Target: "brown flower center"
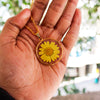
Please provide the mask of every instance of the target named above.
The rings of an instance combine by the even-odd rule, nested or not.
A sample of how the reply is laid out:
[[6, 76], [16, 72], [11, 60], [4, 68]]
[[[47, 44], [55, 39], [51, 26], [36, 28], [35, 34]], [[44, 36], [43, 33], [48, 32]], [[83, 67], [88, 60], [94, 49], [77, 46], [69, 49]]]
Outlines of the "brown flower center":
[[52, 48], [49, 47], [45, 49], [44, 52], [47, 56], [49, 56], [53, 55], [54, 51]]

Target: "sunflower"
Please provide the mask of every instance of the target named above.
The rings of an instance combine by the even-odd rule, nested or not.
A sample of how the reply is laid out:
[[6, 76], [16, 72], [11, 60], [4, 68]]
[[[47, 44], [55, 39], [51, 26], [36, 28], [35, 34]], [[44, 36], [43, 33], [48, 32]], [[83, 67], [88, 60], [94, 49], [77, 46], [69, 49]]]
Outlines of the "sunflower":
[[39, 60], [44, 64], [50, 65], [55, 63], [59, 60], [60, 60], [62, 53], [62, 49], [59, 42], [55, 40], [49, 39], [44, 39], [46, 40], [42, 40], [37, 47], [37, 55]]

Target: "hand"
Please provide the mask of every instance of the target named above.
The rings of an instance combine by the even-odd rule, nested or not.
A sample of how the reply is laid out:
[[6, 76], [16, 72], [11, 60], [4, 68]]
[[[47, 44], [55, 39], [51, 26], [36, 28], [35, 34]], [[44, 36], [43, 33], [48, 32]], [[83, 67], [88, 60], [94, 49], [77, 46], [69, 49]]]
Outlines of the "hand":
[[[41, 19], [43, 15], [43, 13], [49, 0], [35, 0], [35, 3], [33, 4], [32, 11], [31, 11], [27, 9], [24, 10], [20, 13], [14, 17], [10, 18], [6, 23], [3, 30], [2, 31], [0, 37], [0, 87], [4, 89], [17, 100], [48, 100], [53, 96], [57, 89], [64, 75], [66, 69], [66, 65], [69, 55], [70, 52], [73, 46], [77, 39], [79, 31], [81, 21], [81, 17], [80, 10], [75, 8], [76, 7], [78, 0], [69, 0], [68, 3], [67, 2], [67, 0], [53, 0], [52, 4], [51, 4], [45, 17], [40, 26], [39, 24]], [[46, 66], [40, 63], [37, 58], [35, 52], [36, 45], [37, 45], [39, 41], [40, 40], [24, 27], [26, 24], [33, 29], [34, 29], [34, 25], [30, 22], [31, 12], [32, 12], [32, 16], [34, 19], [39, 29], [40, 34], [42, 38], [52, 38], [57, 40], [60, 41], [62, 37], [69, 27], [71, 27], [70, 28], [62, 43], [63, 49], [63, 55], [61, 61], [54, 65], [50, 66]]]

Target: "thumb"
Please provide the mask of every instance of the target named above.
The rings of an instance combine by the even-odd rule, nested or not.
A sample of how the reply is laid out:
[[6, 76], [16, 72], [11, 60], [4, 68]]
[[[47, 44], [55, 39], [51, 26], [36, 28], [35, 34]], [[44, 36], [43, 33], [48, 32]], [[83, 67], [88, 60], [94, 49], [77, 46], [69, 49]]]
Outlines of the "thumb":
[[1, 33], [2, 35], [7, 36], [15, 37], [15, 39], [18, 35], [20, 31], [25, 25], [28, 21], [31, 15], [31, 11], [28, 9], [26, 9], [24, 10], [17, 15], [7, 20], [7, 22], [6, 22], [2, 32]]

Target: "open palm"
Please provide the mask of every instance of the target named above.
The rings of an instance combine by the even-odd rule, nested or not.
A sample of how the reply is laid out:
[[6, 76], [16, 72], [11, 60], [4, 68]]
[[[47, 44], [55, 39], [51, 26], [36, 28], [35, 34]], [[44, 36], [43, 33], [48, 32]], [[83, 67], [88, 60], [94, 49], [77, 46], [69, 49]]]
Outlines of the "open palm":
[[[6, 23], [4, 28], [0, 36], [0, 87], [4, 88], [7, 92], [8, 92], [17, 100], [25, 100], [22, 98], [28, 98], [28, 100], [48, 100], [52, 97], [59, 85], [64, 75], [66, 69], [66, 65], [70, 51], [74, 44], [77, 38], [79, 30], [81, 19], [80, 12], [76, 7], [78, 0], [69, 0], [66, 7], [66, 0], [53, 0], [43, 21], [41, 25], [39, 25], [41, 19], [43, 15], [43, 13], [49, 0], [36, 0], [33, 6], [32, 11], [26, 9], [19, 14], [14, 17], [9, 19]], [[35, 29], [31, 21], [29, 20], [31, 16], [33, 17], [38, 27], [40, 36], [43, 38], [48, 38], [55, 39], [59, 41], [60, 41], [62, 37], [69, 27], [70, 27], [69, 31], [61, 44], [63, 48], [63, 53], [62, 58], [59, 62], [54, 65], [48, 66], [41, 64], [38, 60], [36, 56], [36, 47], [39, 41], [40, 41], [38, 37], [34, 36], [29, 30], [24, 27], [27, 24], [35, 33]]]

